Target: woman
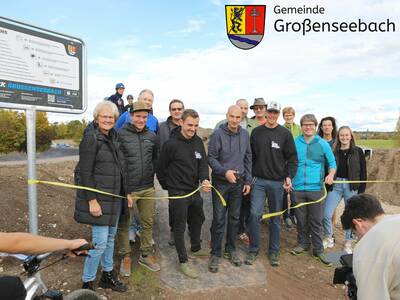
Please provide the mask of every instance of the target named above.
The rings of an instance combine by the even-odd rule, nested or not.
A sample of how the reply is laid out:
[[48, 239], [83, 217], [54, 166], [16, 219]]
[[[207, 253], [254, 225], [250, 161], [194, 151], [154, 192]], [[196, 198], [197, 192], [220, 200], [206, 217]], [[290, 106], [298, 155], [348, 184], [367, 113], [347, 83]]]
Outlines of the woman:
[[318, 126], [318, 135], [328, 142], [332, 149], [336, 140], [337, 132], [336, 122], [335, 118], [329, 116], [329, 117], [322, 118]]
[[[351, 129], [347, 126], [341, 126], [338, 132], [338, 139], [334, 146], [334, 153], [337, 165], [336, 181], [365, 181], [367, 178], [366, 162], [363, 150], [355, 145], [355, 140]], [[353, 196], [365, 192], [366, 184], [364, 183], [334, 183], [332, 191], [329, 192], [325, 202], [324, 213], [324, 217], [323, 221], [325, 237], [323, 241], [324, 248], [333, 247], [334, 245], [333, 233], [332, 216], [335, 210], [343, 197], [346, 206], [348, 200]], [[352, 240], [351, 231], [347, 230], [345, 233], [344, 251], [348, 253], [352, 253]]]
[[[76, 170], [79, 185], [93, 188], [113, 194], [122, 195], [124, 177], [123, 167], [123, 156], [119, 149], [118, 136], [113, 127], [119, 115], [117, 107], [111, 101], [103, 101], [97, 104], [93, 114], [94, 120], [85, 130], [83, 138], [79, 146], [79, 162]], [[118, 280], [113, 269], [114, 238], [117, 230], [117, 224], [125, 202], [122, 198], [78, 189], [74, 217], [77, 222], [92, 225], [92, 240], [97, 249], [90, 250], [89, 255], [85, 261], [82, 278], [83, 284], [82, 288], [94, 290], [94, 282], [99, 264], [101, 264], [103, 271], [99, 286], [103, 288], [108, 288], [120, 292], [125, 292], [128, 288]]]

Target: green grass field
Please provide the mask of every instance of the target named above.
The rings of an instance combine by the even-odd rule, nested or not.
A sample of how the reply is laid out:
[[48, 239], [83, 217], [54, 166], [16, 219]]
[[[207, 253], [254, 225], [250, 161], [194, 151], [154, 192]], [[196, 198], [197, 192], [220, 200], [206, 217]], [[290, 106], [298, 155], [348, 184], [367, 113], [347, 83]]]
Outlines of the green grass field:
[[355, 141], [358, 146], [376, 149], [388, 149], [397, 148], [399, 147], [399, 143], [395, 140], [384, 140], [380, 139], [372, 140], [374, 139], [364, 140], [359, 139]]

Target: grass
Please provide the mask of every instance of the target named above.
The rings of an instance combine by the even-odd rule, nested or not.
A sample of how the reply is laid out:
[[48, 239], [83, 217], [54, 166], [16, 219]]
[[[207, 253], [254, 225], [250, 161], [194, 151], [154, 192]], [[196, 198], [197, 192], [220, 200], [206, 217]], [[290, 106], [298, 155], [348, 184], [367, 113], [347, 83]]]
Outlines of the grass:
[[375, 139], [364, 140], [358, 139], [356, 142], [358, 146], [369, 148], [378, 149], [387, 149], [398, 148], [400, 145], [399, 146], [399, 141], [395, 140], [391, 140]]
[[150, 298], [159, 298], [163, 291], [160, 280], [159, 272], [153, 272], [140, 265], [134, 265], [133, 268], [130, 280], [130, 284], [134, 287], [135, 294], [142, 295], [146, 295]]

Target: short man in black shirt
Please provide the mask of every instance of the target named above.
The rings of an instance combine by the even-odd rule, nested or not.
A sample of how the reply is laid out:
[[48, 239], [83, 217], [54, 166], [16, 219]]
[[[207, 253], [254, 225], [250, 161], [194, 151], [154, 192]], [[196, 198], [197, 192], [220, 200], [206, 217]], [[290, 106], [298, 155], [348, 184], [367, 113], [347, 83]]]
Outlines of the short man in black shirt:
[[[253, 264], [258, 254], [260, 242], [260, 223], [266, 197], [268, 198], [269, 209], [270, 213], [281, 211], [283, 203], [283, 189], [291, 189], [291, 180], [296, 173], [298, 160], [297, 159], [297, 153], [291, 132], [277, 123], [280, 112], [280, 104], [274, 101], [267, 102], [266, 124], [254, 129], [251, 135], [252, 161], [252, 172], [254, 184], [252, 188], [251, 199], [251, 205], [249, 221], [249, 226], [250, 242], [249, 251], [245, 261], [246, 264]], [[280, 216], [270, 218], [269, 227], [269, 246], [268, 257], [272, 266], [279, 266], [280, 232]]]

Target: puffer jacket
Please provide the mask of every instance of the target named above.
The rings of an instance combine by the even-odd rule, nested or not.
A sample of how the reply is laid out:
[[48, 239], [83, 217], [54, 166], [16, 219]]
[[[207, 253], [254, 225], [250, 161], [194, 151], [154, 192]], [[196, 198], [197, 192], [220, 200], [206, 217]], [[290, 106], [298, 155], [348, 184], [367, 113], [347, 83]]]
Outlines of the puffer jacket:
[[127, 192], [130, 193], [146, 189], [154, 186], [154, 181], [155, 167], [157, 163], [158, 155], [158, 145], [156, 142], [156, 135], [146, 127], [140, 132], [137, 129], [132, 123], [126, 123], [122, 129], [120, 129], [119, 133], [121, 144], [121, 149], [124, 155], [126, 161], [127, 177]]
[[[110, 131], [108, 136], [103, 135], [96, 124], [92, 121], [85, 130], [83, 138], [79, 146], [79, 171], [80, 185], [123, 196], [126, 194], [124, 189], [125, 173], [123, 168], [124, 162], [124, 158], [120, 149], [120, 145], [117, 132], [113, 129]], [[121, 198], [116, 197], [85, 190], [77, 190], [74, 218], [77, 222], [86, 224], [115, 226], [124, 206], [126, 205], [126, 201]], [[96, 198], [102, 209], [102, 216], [96, 217], [90, 214], [88, 201]]]

